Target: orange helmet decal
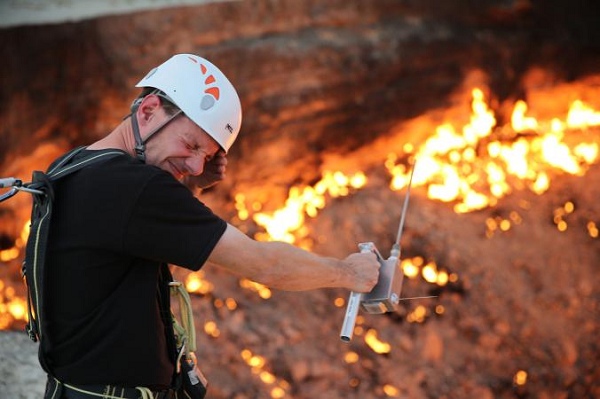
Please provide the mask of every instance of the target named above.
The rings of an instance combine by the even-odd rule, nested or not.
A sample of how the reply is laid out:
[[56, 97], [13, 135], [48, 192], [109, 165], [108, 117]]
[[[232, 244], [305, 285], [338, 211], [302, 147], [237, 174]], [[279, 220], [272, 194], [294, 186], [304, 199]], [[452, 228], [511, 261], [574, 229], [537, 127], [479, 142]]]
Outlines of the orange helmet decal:
[[212, 94], [215, 98], [217, 101], [219, 98], [220, 92], [218, 87], [210, 87], [205, 90], [205, 93]]

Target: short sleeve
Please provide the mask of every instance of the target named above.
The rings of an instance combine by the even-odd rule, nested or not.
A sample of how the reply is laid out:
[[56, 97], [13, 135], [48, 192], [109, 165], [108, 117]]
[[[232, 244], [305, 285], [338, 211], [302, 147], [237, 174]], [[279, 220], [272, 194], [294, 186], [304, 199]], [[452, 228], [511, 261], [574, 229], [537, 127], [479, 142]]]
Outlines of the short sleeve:
[[170, 263], [193, 270], [199, 270], [207, 259], [226, 229], [227, 224], [200, 201], [184, 186], [167, 173], [159, 173], [148, 180], [145, 186], [141, 191], [132, 209], [123, 240], [123, 250], [133, 256], [139, 257], [161, 262]]

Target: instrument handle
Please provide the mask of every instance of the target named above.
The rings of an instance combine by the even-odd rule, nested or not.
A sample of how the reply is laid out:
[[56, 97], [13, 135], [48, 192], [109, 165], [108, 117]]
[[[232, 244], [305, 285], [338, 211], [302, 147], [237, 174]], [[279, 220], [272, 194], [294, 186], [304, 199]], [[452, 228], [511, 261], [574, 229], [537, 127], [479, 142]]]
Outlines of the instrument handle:
[[[358, 292], [351, 292], [349, 297], [345, 316], [340, 336], [341, 340], [348, 343], [352, 338], [358, 312], [363, 294]], [[370, 243], [360, 243], [358, 246], [361, 253], [368, 253], [372, 252], [378, 254], [373, 243], [369, 242]]]

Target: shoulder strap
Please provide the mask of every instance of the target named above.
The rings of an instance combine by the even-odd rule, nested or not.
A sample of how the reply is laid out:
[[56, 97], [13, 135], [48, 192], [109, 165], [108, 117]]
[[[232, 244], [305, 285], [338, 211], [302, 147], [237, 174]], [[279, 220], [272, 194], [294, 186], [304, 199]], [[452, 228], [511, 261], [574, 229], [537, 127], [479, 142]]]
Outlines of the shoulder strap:
[[109, 159], [118, 156], [127, 154], [124, 150], [112, 149], [102, 150], [89, 155], [71, 164], [68, 163], [86, 147], [79, 147], [66, 155], [56, 166], [49, 169], [46, 173], [49, 177], [51, 181], [54, 181], [67, 176], [87, 166], [101, 162], [104, 162]]
[[33, 203], [30, 232], [26, 248], [26, 253], [23, 271], [28, 290], [28, 303], [29, 321], [26, 328], [30, 338], [34, 341], [40, 340], [39, 357], [42, 367], [48, 374], [52, 375], [51, 366], [45, 356], [50, 344], [45, 338], [46, 331], [45, 324], [45, 318], [44, 293], [46, 252], [54, 198], [53, 182], [72, 174], [86, 166], [106, 161], [112, 158], [126, 154], [123, 150], [106, 150], [95, 152], [72, 163], [73, 158], [86, 147], [79, 147], [60, 158], [52, 164], [46, 173], [35, 171], [32, 178], [32, 183], [29, 187], [39, 190], [44, 194], [33, 194]]

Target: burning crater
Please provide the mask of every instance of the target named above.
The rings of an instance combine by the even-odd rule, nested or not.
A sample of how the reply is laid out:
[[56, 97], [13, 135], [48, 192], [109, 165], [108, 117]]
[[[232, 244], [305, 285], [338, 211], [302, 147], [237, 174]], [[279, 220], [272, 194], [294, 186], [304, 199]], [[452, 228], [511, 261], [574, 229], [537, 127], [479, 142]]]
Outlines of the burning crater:
[[[125, 88], [175, 48], [204, 53], [223, 68], [240, 90], [246, 118], [239, 143], [230, 154], [229, 180], [199, 197], [227, 220], [257, 240], [283, 240], [321, 254], [342, 257], [355, 250], [357, 242], [374, 241], [385, 257], [395, 236], [410, 165], [418, 160], [403, 244], [404, 297], [434, 295], [438, 298], [402, 302], [398, 312], [382, 316], [360, 315], [351, 345], [341, 343], [338, 338], [348, 293], [342, 290], [323, 290], [307, 293], [284, 293], [209, 266], [198, 273], [175, 272], [193, 295], [200, 355], [215, 398], [512, 398], [594, 397], [599, 395], [597, 360], [598, 312], [598, 265], [600, 105], [600, 80], [597, 50], [585, 52], [586, 42], [567, 35], [553, 41], [559, 33], [528, 34], [557, 14], [535, 2], [486, 2], [466, 20], [451, 5], [443, 11], [426, 3], [411, 7], [388, 2], [365, 6], [343, 1], [321, 6], [283, 2], [287, 9], [271, 9], [259, 1], [256, 7], [233, 3], [112, 17], [65, 26], [11, 29], [0, 34], [18, 57], [6, 75], [15, 79], [28, 51], [17, 46], [16, 36], [34, 49], [38, 31], [87, 56], [83, 62], [55, 47], [58, 56], [40, 46], [38, 55], [57, 82], [52, 88], [34, 79], [33, 86], [20, 90], [8, 79], [3, 96], [14, 99], [3, 112], [8, 122], [2, 130], [0, 175], [26, 177], [70, 147], [95, 140], [119, 121], [134, 93]], [[0, 207], [0, 328], [20, 330], [26, 317], [24, 295], [18, 272], [27, 235], [29, 198], [22, 193]], [[166, 26], [172, 23], [179, 47], [169, 41], [154, 54], [133, 40], [122, 48], [109, 44], [127, 27]], [[53, 105], [36, 108], [38, 118], [23, 118], [40, 86]], [[225, 32], [213, 22], [242, 15], [240, 22]], [[562, 52], [581, 62], [564, 65], [557, 55]], [[94, 86], [84, 76], [89, 69], [95, 72]], [[72, 91], [72, 86], [91, 88], [84, 95]], [[566, 12], [562, 27], [568, 28], [572, 14]], [[152, 41], [159, 34], [148, 28], [145, 33]], [[82, 42], [78, 37], [91, 37], [99, 40]]]

